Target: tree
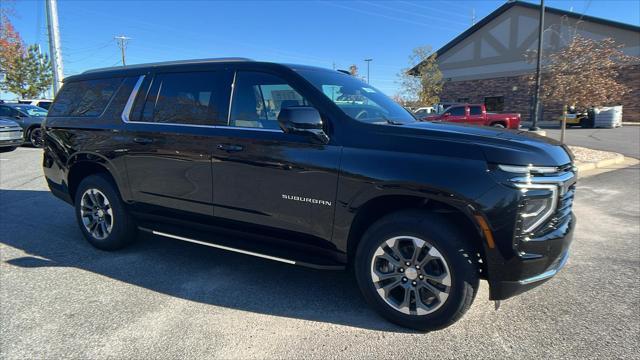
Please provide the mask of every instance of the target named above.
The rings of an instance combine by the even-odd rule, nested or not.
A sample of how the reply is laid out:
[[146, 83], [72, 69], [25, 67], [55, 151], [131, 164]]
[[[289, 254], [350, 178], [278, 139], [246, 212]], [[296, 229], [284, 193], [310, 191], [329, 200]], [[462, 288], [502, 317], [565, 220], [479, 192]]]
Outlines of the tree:
[[6, 71], [7, 68], [12, 66], [24, 51], [23, 44], [19, 34], [15, 30], [7, 15], [7, 11], [3, 8], [0, 14], [0, 70]]
[[543, 101], [560, 102], [565, 106], [572, 105], [579, 109], [615, 104], [621, 100], [623, 95], [631, 91], [629, 87], [619, 81], [620, 66], [633, 62], [634, 58], [623, 53], [613, 39], [607, 38], [600, 41], [586, 38], [576, 34], [564, 48], [547, 56], [543, 64], [543, 84], [541, 95]]
[[414, 48], [409, 58], [409, 67], [402, 70], [398, 75], [401, 89], [398, 95], [405, 103], [411, 103], [415, 106], [432, 106], [440, 101], [439, 95], [442, 90], [444, 82], [436, 60], [436, 55], [429, 46]]
[[5, 80], [2, 85], [3, 89], [19, 95], [22, 98], [34, 98], [38, 97], [52, 85], [53, 76], [51, 63], [47, 55], [41, 53], [36, 45], [31, 45], [16, 58], [11, 62], [7, 62], [4, 71], [6, 72]]

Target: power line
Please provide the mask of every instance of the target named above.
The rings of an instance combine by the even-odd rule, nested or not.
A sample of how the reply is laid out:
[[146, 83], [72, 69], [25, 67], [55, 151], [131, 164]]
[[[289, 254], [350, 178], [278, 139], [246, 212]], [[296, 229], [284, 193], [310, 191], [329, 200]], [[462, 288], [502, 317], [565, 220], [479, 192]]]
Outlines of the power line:
[[132, 39], [128, 37], [123, 35], [119, 36], [113, 37], [118, 41], [118, 45], [121, 50], [122, 60], [122, 66], [126, 66], [126, 46], [128, 42], [128, 41]]

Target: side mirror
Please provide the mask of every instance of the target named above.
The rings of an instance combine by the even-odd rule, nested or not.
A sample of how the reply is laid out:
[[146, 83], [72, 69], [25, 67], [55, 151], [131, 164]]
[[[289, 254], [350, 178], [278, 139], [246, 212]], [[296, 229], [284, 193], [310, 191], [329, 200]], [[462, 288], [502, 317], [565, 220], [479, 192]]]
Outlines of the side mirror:
[[281, 109], [278, 118], [279, 125], [284, 132], [287, 133], [312, 136], [324, 144], [328, 143], [329, 139], [323, 129], [323, 122], [319, 112], [314, 107], [298, 106], [293, 107], [288, 107]]

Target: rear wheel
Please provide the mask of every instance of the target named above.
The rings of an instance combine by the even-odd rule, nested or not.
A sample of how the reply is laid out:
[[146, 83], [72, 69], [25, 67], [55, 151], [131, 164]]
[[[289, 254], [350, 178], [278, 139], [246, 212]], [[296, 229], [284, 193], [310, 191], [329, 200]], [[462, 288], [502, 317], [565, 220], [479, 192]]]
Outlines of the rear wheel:
[[93, 246], [105, 250], [114, 250], [124, 247], [135, 239], [136, 233], [136, 226], [119, 195], [114, 184], [104, 175], [98, 174], [89, 176], [82, 180], [78, 187], [75, 197], [75, 204], [77, 221], [84, 236]]
[[505, 126], [503, 124], [499, 123], [495, 123], [490, 126], [492, 126], [496, 128], [505, 128]]
[[460, 232], [444, 218], [430, 213], [419, 211], [403, 211], [385, 217], [374, 224], [364, 235], [359, 245], [356, 256], [355, 269], [359, 286], [365, 298], [382, 316], [399, 325], [425, 331], [434, 330], [449, 326], [462, 317], [471, 305], [479, 284], [477, 270], [469, 259], [471, 254], [465, 241], [464, 234]]
[[42, 147], [42, 143], [43, 141], [42, 136], [42, 132], [40, 127], [35, 127], [30, 130], [29, 131], [27, 137], [30, 143], [33, 147]]

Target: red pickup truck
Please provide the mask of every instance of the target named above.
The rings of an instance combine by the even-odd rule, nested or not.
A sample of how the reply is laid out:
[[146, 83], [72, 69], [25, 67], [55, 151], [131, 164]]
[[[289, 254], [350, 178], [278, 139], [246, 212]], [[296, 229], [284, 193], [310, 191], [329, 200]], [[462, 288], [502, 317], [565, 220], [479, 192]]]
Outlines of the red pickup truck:
[[454, 105], [444, 110], [443, 114], [434, 115], [418, 118], [421, 121], [442, 121], [458, 123], [472, 124], [482, 126], [491, 126], [501, 128], [518, 129], [520, 125], [521, 115], [518, 113], [487, 113], [484, 105], [480, 104], [461, 104]]

